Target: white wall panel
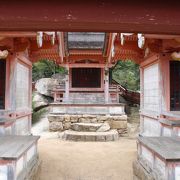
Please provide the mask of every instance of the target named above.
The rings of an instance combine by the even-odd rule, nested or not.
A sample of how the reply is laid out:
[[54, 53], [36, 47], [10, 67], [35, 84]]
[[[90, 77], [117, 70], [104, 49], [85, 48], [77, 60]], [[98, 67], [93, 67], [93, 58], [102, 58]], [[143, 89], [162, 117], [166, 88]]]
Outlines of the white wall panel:
[[8, 169], [7, 165], [0, 165], [0, 180], [8, 180]]
[[29, 134], [29, 117], [27, 116], [20, 118], [16, 120], [15, 125], [15, 131], [16, 135], [25, 135]]
[[147, 160], [150, 164], [151, 168], [153, 165], [153, 154], [150, 152], [152, 151], [150, 151], [146, 148], [143, 146], [141, 146], [141, 150], [142, 154], [141, 154], [143, 158]]
[[143, 117], [143, 136], [160, 136], [161, 134], [161, 125], [157, 120], [147, 117]]
[[168, 137], [172, 136], [172, 129], [171, 128], [163, 127], [163, 136], [167, 136]]
[[159, 73], [158, 64], [154, 64], [144, 69], [144, 88], [143, 86], [144, 92], [144, 100], [143, 105], [145, 110], [148, 110], [158, 112], [159, 110]]
[[24, 167], [24, 157], [23, 156], [19, 159], [18, 160], [16, 163], [16, 177], [21, 173]]
[[25, 66], [19, 63], [17, 63], [16, 72], [17, 73], [16, 76], [16, 109], [21, 109], [28, 108], [29, 104], [29, 71], [28, 67]]
[[166, 173], [165, 175], [166, 170], [166, 166], [165, 162], [162, 161], [162, 160], [157, 157], [155, 157], [155, 162], [154, 169], [160, 171], [162, 176], [164, 177], [165, 180]]
[[176, 167], [175, 170], [175, 180], [180, 180], [180, 167]]
[[27, 157], [27, 162], [29, 162], [33, 157], [36, 153], [36, 145], [33, 145], [27, 152], [27, 156], [26, 159]]

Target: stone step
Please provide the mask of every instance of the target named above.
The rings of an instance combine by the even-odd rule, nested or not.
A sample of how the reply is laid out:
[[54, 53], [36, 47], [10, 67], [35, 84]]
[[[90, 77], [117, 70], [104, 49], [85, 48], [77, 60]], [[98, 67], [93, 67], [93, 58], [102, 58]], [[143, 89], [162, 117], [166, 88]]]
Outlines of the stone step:
[[109, 141], [115, 141], [119, 139], [118, 133], [117, 130], [110, 130], [106, 132], [80, 132], [71, 130], [67, 130], [62, 133], [64, 133], [62, 138], [65, 140], [78, 141], [98, 141], [102, 142]]
[[75, 131], [88, 132], [94, 132], [98, 131], [103, 132], [110, 130], [110, 127], [108, 123], [74, 123], [71, 125], [71, 129]]

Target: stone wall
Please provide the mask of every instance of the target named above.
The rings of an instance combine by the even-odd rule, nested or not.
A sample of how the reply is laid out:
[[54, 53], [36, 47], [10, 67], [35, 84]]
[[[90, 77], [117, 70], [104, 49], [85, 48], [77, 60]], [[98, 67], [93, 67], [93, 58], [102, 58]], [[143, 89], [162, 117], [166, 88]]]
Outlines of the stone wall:
[[127, 116], [125, 115], [116, 116], [108, 115], [58, 115], [51, 114], [48, 116], [49, 124], [49, 130], [52, 131], [62, 131], [66, 130], [71, 129], [71, 125], [74, 123], [103, 123], [107, 122], [110, 126], [111, 129], [117, 129], [119, 133], [119, 134], [123, 134], [127, 133]]

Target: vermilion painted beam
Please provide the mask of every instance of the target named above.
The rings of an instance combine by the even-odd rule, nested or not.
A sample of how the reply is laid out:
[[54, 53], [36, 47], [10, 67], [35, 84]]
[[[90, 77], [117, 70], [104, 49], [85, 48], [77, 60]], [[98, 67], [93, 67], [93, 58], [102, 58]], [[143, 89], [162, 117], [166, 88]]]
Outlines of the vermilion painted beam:
[[36, 37], [37, 33], [38, 32], [24, 32], [20, 31], [22, 32], [18, 31], [0, 31], [0, 37]]
[[179, 6], [180, 2], [172, 1], [144, 1], [146, 2], [139, 1], [127, 2], [129, 1], [109, 1], [105, 0], [77, 1], [70, 1], [66, 0], [56, 1], [52, 0], [48, 2], [40, 0], [38, 1], [13, 1], [0, 1], [0, 31], [40, 31], [38, 30], [48, 31], [54, 30], [61, 31], [89, 31], [122, 32], [135, 32], [163, 34], [180, 34], [180, 23], [179, 19], [180, 15]]
[[[80, 64], [82, 63], [79, 63], [75, 64], [69, 64], [69, 68], [85, 68], [83, 67], [92, 68], [104, 68], [105, 66], [105, 64], [98, 64], [94, 63], [88, 64], [82, 64], [84, 63]], [[62, 67], [66, 67], [66, 64], [61, 64]], [[107, 67], [112, 67], [112, 65], [108, 64]]]

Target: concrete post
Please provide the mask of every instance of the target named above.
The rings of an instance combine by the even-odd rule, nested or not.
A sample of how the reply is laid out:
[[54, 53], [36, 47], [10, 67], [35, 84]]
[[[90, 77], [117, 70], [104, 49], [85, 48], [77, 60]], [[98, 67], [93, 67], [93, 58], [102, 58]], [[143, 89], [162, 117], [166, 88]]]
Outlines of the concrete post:
[[104, 75], [105, 79], [104, 77], [105, 81], [105, 85], [104, 89], [105, 97], [105, 103], [109, 103], [109, 68], [107, 67], [105, 67], [105, 77]]
[[65, 87], [65, 102], [68, 103], [69, 101], [69, 66], [67, 63], [66, 68], [67, 72], [66, 76]]

